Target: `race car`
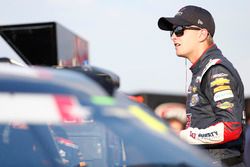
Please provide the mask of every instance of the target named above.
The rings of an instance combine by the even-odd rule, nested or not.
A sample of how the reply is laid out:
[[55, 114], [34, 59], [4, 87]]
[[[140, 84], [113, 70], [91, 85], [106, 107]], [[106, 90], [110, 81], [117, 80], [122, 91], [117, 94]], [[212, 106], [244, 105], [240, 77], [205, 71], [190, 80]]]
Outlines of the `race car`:
[[[144, 108], [126, 99], [122, 94], [113, 96], [108, 95], [98, 84], [81, 74], [66, 70], [58, 70], [50, 68], [40, 67], [27, 68], [14, 65], [0, 65], [0, 122], [2, 127], [1, 134], [0, 143], [2, 150], [0, 156], [0, 164], [5, 164], [9, 166], [73, 166], [71, 165], [90, 166], [129, 166], [133, 167], [146, 166], [213, 166], [206, 154], [182, 141], [170, 131], [168, 127], [156, 117], [152, 115]], [[19, 130], [30, 129], [33, 142], [28, 142], [29, 146], [20, 143], [25, 143], [27, 136], [20, 138], [24, 135], [15, 135], [15, 139], [11, 137], [13, 126]], [[34, 157], [35, 163], [32, 159], [32, 155], [39, 157]], [[28, 149], [24, 153], [22, 149]], [[14, 144], [13, 141], [20, 142]], [[94, 89], [86, 89], [90, 87]], [[38, 128], [42, 125], [43, 128]]]

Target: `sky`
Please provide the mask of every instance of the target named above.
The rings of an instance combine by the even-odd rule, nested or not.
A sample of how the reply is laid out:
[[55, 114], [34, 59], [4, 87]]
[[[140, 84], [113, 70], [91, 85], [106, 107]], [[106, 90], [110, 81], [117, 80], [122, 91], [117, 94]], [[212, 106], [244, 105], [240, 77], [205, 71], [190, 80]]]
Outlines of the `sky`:
[[[174, 47], [170, 39], [169, 32], [160, 30], [157, 25], [158, 19], [162, 17], [174, 16], [181, 7], [188, 5], [194, 5], [202, 7], [210, 11], [214, 18], [216, 24], [216, 28], [214, 38], [216, 44], [222, 51], [224, 56], [228, 58], [234, 65], [240, 74], [245, 87], [245, 94], [250, 97], [250, 78], [249, 74], [250, 56], [248, 52], [250, 45], [250, 24], [249, 20], [250, 12], [250, 0], [220, 0], [218, 1], [210, 0], [108, 0], [15, 0], [0, 0], [0, 25], [4, 25], [56, 21], [89, 42], [89, 52], [90, 64], [109, 70], [120, 76], [120, 90], [129, 93], [139, 93], [144, 92], [166, 94], [177, 94], [184, 95], [189, 84], [191, 76], [189, 68], [192, 65], [184, 59], [176, 56]], [[0, 56], [6, 54], [4, 49], [0, 47]]]

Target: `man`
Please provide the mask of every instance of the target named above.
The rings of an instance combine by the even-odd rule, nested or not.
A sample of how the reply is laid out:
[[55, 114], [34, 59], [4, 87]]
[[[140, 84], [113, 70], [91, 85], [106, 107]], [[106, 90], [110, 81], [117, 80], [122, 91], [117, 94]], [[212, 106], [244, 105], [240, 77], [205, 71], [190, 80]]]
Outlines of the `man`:
[[187, 117], [186, 129], [180, 132], [180, 137], [191, 144], [196, 144], [201, 145], [206, 148], [208, 153], [214, 158], [214, 165], [221, 166], [223, 163], [229, 166], [238, 165], [245, 166], [242, 162], [242, 143], [243, 125], [242, 121], [244, 109], [244, 88], [240, 77], [238, 73], [231, 63], [224, 57], [221, 52], [214, 43], [213, 38], [215, 31], [215, 24], [212, 15], [205, 9], [195, 6], [186, 6], [179, 10], [177, 14], [173, 17], [163, 17], [159, 19], [158, 24], [159, 28], [163, 30], [170, 31], [171, 40], [173, 41], [177, 56], [187, 58], [192, 64], [190, 69], [192, 73], [192, 79], [188, 91], [186, 107]]

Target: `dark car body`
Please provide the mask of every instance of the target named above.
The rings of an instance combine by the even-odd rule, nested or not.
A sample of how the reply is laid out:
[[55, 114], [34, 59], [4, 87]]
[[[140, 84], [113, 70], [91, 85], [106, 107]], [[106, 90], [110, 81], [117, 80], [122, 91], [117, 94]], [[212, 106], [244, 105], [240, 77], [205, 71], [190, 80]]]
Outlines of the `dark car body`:
[[[110, 167], [117, 166], [212, 166], [210, 159], [200, 150], [189, 145], [180, 140], [167, 126], [152, 114], [148, 109], [133, 102], [124, 95], [117, 92], [112, 96], [106, 95], [106, 93], [102, 88], [89, 78], [75, 72], [38, 67], [29, 68], [1, 65], [0, 70], [0, 122], [3, 127], [8, 127], [9, 122], [19, 123], [20, 122], [26, 124], [30, 127], [38, 125], [44, 125], [45, 129], [49, 129], [47, 135], [39, 135], [33, 140], [40, 139], [37, 141], [44, 149], [42, 157], [48, 156], [52, 161], [53, 166], [71, 166], [73, 165]], [[16, 145], [15, 147], [9, 147], [8, 151], [17, 150], [17, 153], [27, 157], [22, 158], [10, 165], [17, 166], [22, 163], [26, 166], [33, 166], [32, 161], [27, 160], [30, 155], [20, 150], [21, 146]], [[55, 145], [50, 147], [46, 146], [48, 140], [46, 136], [50, 136], [49, 139]], [[13, 154], [6, 152], [1, 154], [11, 159]], [[40, 166], [48, 166], [46, 162]], [[55, 156], [47, 153], [54, 152]], [[17, 136], [16, 140], [21, 141]], [[53, 126], [59, 128], [56, 130]], [[2, 136], [0, 140], [4, 141]], [[3, 135], [5, 131], [1, 131]]]

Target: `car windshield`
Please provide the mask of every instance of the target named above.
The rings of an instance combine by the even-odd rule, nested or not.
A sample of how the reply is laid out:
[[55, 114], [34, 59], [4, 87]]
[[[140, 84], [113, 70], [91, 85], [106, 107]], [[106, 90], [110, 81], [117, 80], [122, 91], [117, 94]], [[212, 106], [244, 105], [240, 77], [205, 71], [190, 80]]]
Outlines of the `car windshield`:
[[82, 124], [62, 124], [63, 129], [57, 126], [52, 126], [52, 129], [60, 136], [66, 136], [69, 140], [73, 142], [78, 146], [84, 161], [87, 165], [91, 167], [100, 166], [104, 167], [117, 166], [122, 166], [122, 164], [125, 164], [125, 159], [123, 158], [125, 155], [123, 146], [122, 139], [117, 136], [104, 126], [98, 123], [89, 121], [91, 122], [86, 122]]

